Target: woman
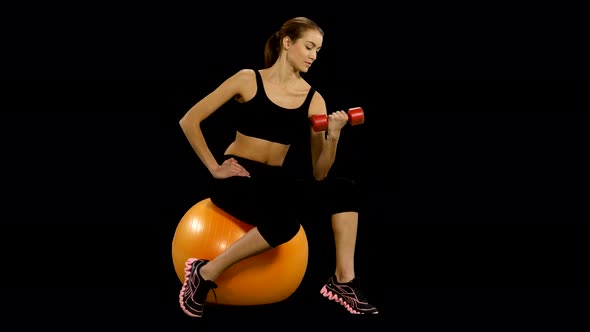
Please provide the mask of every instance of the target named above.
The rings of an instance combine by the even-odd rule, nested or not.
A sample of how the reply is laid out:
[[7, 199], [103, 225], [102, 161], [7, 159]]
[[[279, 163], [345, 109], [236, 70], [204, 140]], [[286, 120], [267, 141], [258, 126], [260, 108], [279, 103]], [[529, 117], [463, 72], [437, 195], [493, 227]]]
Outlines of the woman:
[[[316, 60], [323, 43], [323, 30], [309, 18], [297, 17], [285, 22], [277, 32], [270, 36], [265, 45], [265, 68], [261, 70], [243, 69], [237, 72], [188, 110], [180, 121], [180, 126], [197, 155], [215, 179], [211, 199], [214, 204], [241, 220], [255, 226], [218, 256], [211, 260], [192, 258], [186, 262], [187, 271], [180, 295], [180, 306], [190, 316], [201, 317], [208, 292], [217, 287], [215, 281], [226, 269], [239, 261], [273, 248], [290, 240], [299, 232], [298, 208], [303, 200], [295, 180], [283, 166], [291, 144], [300, 138], [302, 132], [309, 133], [313, 176], [321, 190], [335, 188], [334, 193], [346, 195], [343, 188], [354, 189], [353, 183], [327, 179], [328, 173], [334, 162], [340, 133], [348, 120], [348, 114], [341, 110], [327, 115], [325, 100], [302, 77]], [[324, 296], [344, 305], [351, 313], [377, 313], [377, 309], [366, 302], [359, 289], [354, 270], [354, 255], [358, 218], [358, 209], [354, 200], [342, 200], [334, 197], [331, 213], [336, 247], [336, 266], [335, 273], [321, 291]], [[235, 140], [225, 149], [223, 162], [219, 164], [208, 147], [200, 126], [203, 121], [231, 99], [237, 101], [237, 129]], [[328, 116], [328, 127], [325, 133], [311, 130], [309, 118], [316, 113]]]

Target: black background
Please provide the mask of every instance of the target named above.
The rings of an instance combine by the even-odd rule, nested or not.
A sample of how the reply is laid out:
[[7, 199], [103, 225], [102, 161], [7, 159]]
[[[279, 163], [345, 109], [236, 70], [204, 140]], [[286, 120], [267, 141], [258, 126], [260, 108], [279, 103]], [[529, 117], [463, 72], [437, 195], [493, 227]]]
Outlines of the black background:
[[[84, 329], [80, 321], [100, 327], [148, 328], [158, 323], [168, 328], [203, 326], [226, 330], [249, 323], [258, 328], [282, 328], [320, 324], [353, 327], [355, 323], [409, 330], [449, 328], [518, 330], [551, 326], [566, 330], [587, 314], [588, 192], [588, 72], [581, 40], [584, 25], [577, 8], [454, 5], [450, 4], [380, 7], [355, 4], [327, 10], [254, 6], [200, 9], [158, 5], [74, 7], [52, 3], [45, 7], [11, 8], [5, 24], [2, 100], [2, 171], [3, 175], [2, 288], [6, 307], [1, 315], [24, 327], [37, 324], [70, 330]], [[382, 311], [380, 317], [352, 317], [319, 297], [319, 289], [333, 268], [332, 238], [326, 225], [309, 225], [310, 260], [306, 276], [294, 296], [283, 303], [259, 307], [221, 308], [211, 306], [203, 319], [189, 318], [177, 306], [180, 283], [173, 269], [170, 249], [176, 225], [188, 208], [207, 196], [209, 176], [181, 133], [178, 121], [190, 106], [238, 69], [262, 66], [264, 41], [286, 19], [299, 15], [309, 16], [325, 29], [324, 49], [306, 77], [325, 97], [330, 111], [362, 105], [367, 121], [361, 126], [345, 128], [333, 172], [355, 176], [364, 192], [357, 249], [357, 274], [365, 278], [370, 300]], [[207, 121], [212, 150], [218, 155], [231, 137], [227, 113], [222, 110]]]

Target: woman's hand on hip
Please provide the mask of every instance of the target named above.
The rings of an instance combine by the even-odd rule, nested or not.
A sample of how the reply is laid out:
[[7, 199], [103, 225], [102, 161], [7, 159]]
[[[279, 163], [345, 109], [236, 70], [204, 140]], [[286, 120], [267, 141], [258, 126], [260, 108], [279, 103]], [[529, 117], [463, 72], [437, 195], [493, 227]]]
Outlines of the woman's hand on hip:
[[219, 167], [212, 172], [213, 178], [219, 179], [228, 178], [234, 176], [242, 176], [249, 177], [250, 175], [248, 171], [241, 165], [239, 164], [237, 160], [233, 158], [229, 158], [224, 161]]

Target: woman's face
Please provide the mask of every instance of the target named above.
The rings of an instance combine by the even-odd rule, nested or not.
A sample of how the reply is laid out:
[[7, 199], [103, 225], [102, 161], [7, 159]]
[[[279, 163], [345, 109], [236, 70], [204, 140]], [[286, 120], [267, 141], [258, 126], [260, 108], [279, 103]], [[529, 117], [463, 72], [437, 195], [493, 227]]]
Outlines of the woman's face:
[[295, 69], [301, 72], [307, 72], [313, 63], [317, 58], [318, 53], [322, 46], [323, 38], [322, 34], [316, 30], [310, 29], [303, 33], [302, 37], [295, 41], [289, 40], [286, 41], [287, 47], [287, 60]]

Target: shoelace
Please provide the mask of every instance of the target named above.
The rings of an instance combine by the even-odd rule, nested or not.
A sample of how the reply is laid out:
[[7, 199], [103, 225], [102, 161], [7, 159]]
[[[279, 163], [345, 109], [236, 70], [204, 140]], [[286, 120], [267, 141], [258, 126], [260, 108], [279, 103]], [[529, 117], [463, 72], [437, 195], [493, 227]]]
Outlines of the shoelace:
[[[216, 287], [217, 289], [217, 285], [213, 282], [211, 282], [212, 284], [212, 286], [210, 290], [213, 292], [215, 298], [215, 302], [217, 305], [217, 298], [215, 290]], [[206, 281], [209, 282], [211, 281]]]
[[215, 290], [218, 287], [216, 283], [212, 281], [207, 280], [203, 280], [204, 283], [206, 283], [206, 285], [208, 288], [208, 289], [205, 293], [205, 298], [206, 300], [206, 295], [210, 289], [213, 293], [215, 298], [215, 303], [217, 303], [217, 298]]
[[360, 281], [357, 277], [349, 282], [349, 283], [346, 284], [350, 287], [351, 287], [356, 294], [358, 299], [363, 302], [366, 302], [367, 299], [363, 291], [361, 290], [360, 285]]

